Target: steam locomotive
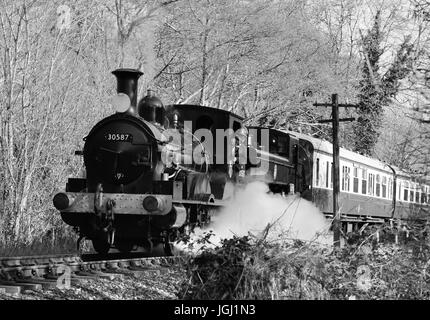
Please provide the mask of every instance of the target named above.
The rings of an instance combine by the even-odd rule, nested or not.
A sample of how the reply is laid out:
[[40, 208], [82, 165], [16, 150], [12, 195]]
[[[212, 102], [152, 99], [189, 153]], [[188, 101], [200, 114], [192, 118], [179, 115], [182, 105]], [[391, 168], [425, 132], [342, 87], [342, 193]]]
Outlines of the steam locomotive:
[[[273, 193], [299, 193], [302, 197], [315, 203], [324, 212], [330, 215], [330, 189], [332, 185], [330, 157], [331, 149], [328, 142], [293, 132], [254, 127], [245, 128], [242, 117], [224, 110], [194, 105], [164, 105], [151, 91], [137, 103], [138, 80], [142, 73], [133, 69], [119, 69], [112, 72], [116, 77], [118, 95], [126, 97], [125, 104], [119, 104], [119, 112], [103, 119], [95, 125], [84, 139], [85, 143], [83, 150], [75, 153], [83, 156], [86, 173], [86, 178], [69, 178], [64, 192], [57, 193], [53, 199], [54, 206], [59, 211], [64, 222], [76, 228], [80, 235], [79, 242], [84, 238], [92, 240], [93, 246], [98, 253], [105, 254], [113, 247], [122, 252], [129, 252], [140, 246], [150, 253], [156, 245], [162, 245], [166, 254], [172, 254], [172, 242], [196, 225], [208, 224], [212, 215], [234, 196], [235, 186], [256, 180], [266, 181]], [[340, 149], [342, 175], [341, 208], [346, 228], [350, 228], [348, 222], [362, 223], [370, 219], [387, 219], [405, 216], [406, 208], [413, 204], [421, 210], [427, 207], [430, 196], [429, 184], [411, 182], [411, 177], [403, 173], [399, 173], [376, 160]], [[412, 195], [412, 184], [417, 190]], [[403, 193], [407, 194], [408, 200], [404, 200]]]
[[[197, 139], [194, 134], [198, 129], [205, 129], [216, 138], [216, 129], [240, 131], [242, 127], [242, 118], [227, 111], [191, 105], [177, 105], [163, 106], [162, 102], [150, 92], [137, 103], [137, 92], [138, 80], [142, 73], [132, 69], [121, 69], [113, 71], [117, 81], [117, 93], [127, 95], [129, 103], [123, 112], [118, 112], [102, 120], [96, 124], [85, 138], [84, 150], [76, 153], [83, 155], [86, 172], [86, 178], [69, 178], [66, 186], [66, 190], [55, 195], [53, 201], [55, 208], [59, 210], [62, 218], [66, 224], [76, 227], [81, 237], [92, 240], [93, 246], [98, 253], [106, 254], [112, 246], [122, 252], [129, 252], [138, 245], [151, 253], [155, 245], [163, 245], [166, 254], [171, 254], [171, 242], [193, 225], [209, 223], [211, 214], [223, 205], [224, 201], [230, 197], [238, 174], [238, 167], [230, 158], [231, 151], [226, 148], [213, 156], [218, 158], [212, 163], [206, 160], [207, 154], [202, 144], [202, 139]], [[168, 130], [178, 132], [179, 139], [172, 140]], [[228, 135], [219, 139], [232, 139]], [[191, 157], [186, 153], [185, 149], [190, 150]]]

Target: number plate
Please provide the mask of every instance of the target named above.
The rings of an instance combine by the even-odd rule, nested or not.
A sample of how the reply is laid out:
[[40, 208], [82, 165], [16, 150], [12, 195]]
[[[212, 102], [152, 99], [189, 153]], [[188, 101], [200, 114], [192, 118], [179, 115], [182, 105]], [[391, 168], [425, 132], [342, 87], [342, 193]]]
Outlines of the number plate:
[[128, 142], [132, 142], [133, 140], [133, 138], [131, 134], [123, 133], [107, 133], [105, 136], [105, 140], [110, 141]]

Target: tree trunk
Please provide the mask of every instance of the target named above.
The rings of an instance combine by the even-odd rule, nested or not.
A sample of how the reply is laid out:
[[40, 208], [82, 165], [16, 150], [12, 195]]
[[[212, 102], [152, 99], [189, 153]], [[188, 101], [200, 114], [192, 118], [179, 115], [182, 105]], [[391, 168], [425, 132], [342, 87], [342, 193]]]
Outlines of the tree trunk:
[[208, 24], [209, 20], [207, 15], [206, 18], [206, 23], [204, 32], [203, 36], [202, 51], [202, 70], [201, 89], [199, 102], [200, 106], [205, 104], [205, 91], [207, 76], [207, 54], [208, 56], [207, 47], [207, 42], [209, 33]]

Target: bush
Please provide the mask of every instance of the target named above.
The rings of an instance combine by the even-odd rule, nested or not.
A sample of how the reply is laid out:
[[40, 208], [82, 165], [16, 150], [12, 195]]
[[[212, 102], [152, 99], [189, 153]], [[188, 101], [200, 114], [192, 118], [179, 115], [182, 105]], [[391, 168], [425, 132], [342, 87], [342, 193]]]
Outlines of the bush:
[[[419, 238], [412, 232], [409, 236], [410, 240], [402, 245], [397, 245], [387, 240], [380, 243], [375, 242], [372, 233], [375, 229], [369, 227], [369, 232], [361, 234], [354, 243], [337, 250], [312, 243], [297, 241], [285, 243], [276, 243], [260, 240], [250, 237], [237, 237], [222, 241], [221, 245], [213, 249], [206, 249], [198, 255], [189, 260], [187, 267], [188, 280], [182, 284], [179, 297], [185, 299], [426, 299], [430, 297], [428, 242], [426, 238]], [[377, 227], [386, 233], [386, 239], [391, 238], [389, 226]]]

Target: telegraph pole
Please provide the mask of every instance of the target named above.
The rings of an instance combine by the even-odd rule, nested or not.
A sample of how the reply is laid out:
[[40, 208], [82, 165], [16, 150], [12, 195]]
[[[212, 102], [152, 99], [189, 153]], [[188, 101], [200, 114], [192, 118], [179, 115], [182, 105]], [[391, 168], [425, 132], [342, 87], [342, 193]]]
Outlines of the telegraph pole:
[[321, 123], [325, 123], [332, 122], [333, 157], [333, 165], [332, 169], [333, 179], [333, 219], [334, 247], [340, 247], [341, 223], [341, 217], [339, 209], [339, 205], [338, 201], [340, 189], [339, 176], [340, 178], [339, 162], [340, 164], [339, 155], [339, 141], [338, 134], [339, 122], [352, 121], [356, 118], [349, 118], [339, 119], [339, 107], [346, 107], [344, 108], [353, 107], [358, 107], [357, 105], [349, 104], [338, 104], [338, 94], [332, 94], [332, 100], [331, 104], [323, 103], [315, 103], [312, 105], [317, 106], [332, 107], [332, 119], [317, 121]]

